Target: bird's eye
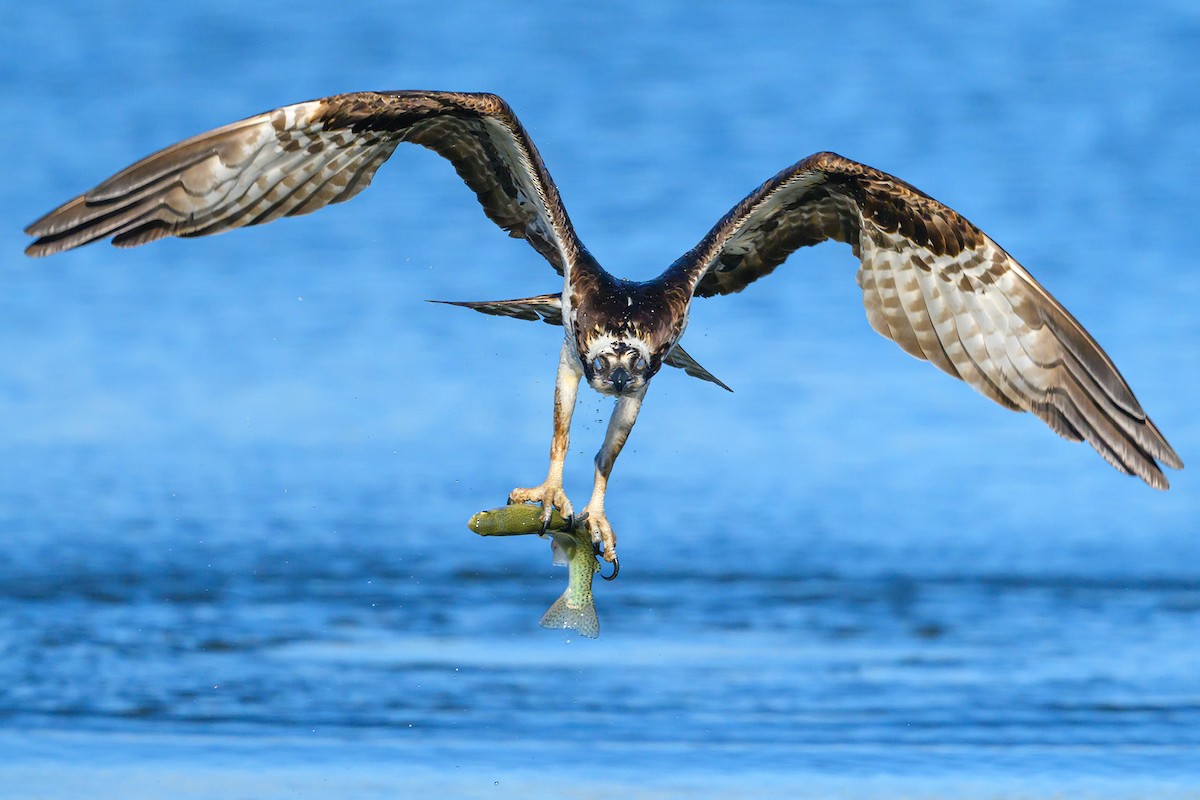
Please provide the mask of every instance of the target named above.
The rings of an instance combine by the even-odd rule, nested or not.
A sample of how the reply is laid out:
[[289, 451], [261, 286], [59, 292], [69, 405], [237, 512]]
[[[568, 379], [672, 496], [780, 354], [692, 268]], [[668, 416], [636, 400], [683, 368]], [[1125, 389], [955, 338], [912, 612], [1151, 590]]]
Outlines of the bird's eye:
[[593, 370], [597, 371], [601, 371], [603, 368], [603, 363], [601, 357], [597, 357], [592, 361], [592, 366]]
[[635, 370], [639, 372], [644, 371], [647, 365], [645, 358], [639, 357], [635, 363]]

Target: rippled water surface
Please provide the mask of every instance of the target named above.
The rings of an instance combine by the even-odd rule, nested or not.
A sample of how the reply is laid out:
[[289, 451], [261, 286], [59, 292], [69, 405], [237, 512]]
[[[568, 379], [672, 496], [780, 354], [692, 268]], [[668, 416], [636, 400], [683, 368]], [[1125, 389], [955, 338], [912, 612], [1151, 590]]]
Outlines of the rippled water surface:
[[[596, 587], [603, 635], [591, 642], [536, 626], [567, 578], [535, 538], [479, 539], [464, 521], [544, 474], [557, 339], [555, 330], [422, 303], [423, 298], [488, 299], [554, 291], [555, 276], [528, 247], [494, 230], [446, 164], [414, 147], [397, 153], [362, 197], [314, 216], [204, 240], [162, 242], [130, 252], [97, 246], [36, 263], [21, 256], [23, 225], [139, 156], [187, 135], [283, 103], [364, 87], [492, 89], [508, 98], [537, 142], [587, 245], [613, 272], [640, 279], [659, 272], [756, 184], [807, 153], [828, 148], [892, 171], [960, 210], [1022, 260], [1103, 343], [1186, 463], [1200, 454], [1200, 288], [1193, 243], [1200, 115], [1200, 16], [1190, 3], [1097, 4], [1087, 13], [1022, 2], [970, 14], [960, 4], [623, 4], [585, 12], [477, 3], [419, 6], [127, 2], [14, 6], [0, 33], [6, 175], [0, 191], [0, 675], [0, 797], [156, 797], [1200, 797], [1200, 496], [1192, 465], [1162, 494], [1114, 472], [1085, 446], [1063, 443], [1034, 419], [1001, 411], [869, 331], [846, 248], [815, 247], [741, 295], [696, 304], [686, 346], [736, 394], [673, 373], [660, 376], [615, 471], [607, 503], [623, 547], [621, 579]], [[577, 411], [566, 489], [582, 505], [609, 404], [589, 392]]]

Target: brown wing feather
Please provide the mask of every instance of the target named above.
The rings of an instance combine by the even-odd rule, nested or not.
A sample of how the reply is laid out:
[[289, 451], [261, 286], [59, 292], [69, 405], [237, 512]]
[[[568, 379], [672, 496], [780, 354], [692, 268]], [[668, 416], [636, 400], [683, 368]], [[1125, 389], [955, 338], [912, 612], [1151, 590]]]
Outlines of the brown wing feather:
[[1088, 441], [1112, 466], [1163, 490], [1169, 485], [1158, 464], [1181, 469], [1183, 463], [1142, 409], [1112, 361], [1079, 323], [1007, 253], [965, 218], [901, 180], [831, 153], [818, 153], [779, 173], [738, 204], [690, 251], [673, 265], [666, 278], [690, 285], [699, 297], [736, 292], [775, 269], [797, 248], [831, 239], [849, 243], [861, 262], [857, 277], [870, 325], [915, 357], [925, 359], [1007, 408], [1034, 412], [1065, 439]]
[[48, 255], [111, 236], [117, 246], [137, 245], [167, 236], [200, 236], [306, 213], [349, 199], [368, 186], [376, 170], [402, 141], [420, 144], [447, 158], [477, 197], [489, 218], [516, 238], [525, 238], [561, 274], [582, 250], [554, 184], [530, 138], [507, 104], [495, 95], [434, 92], [360, 92], [287, 106], [187, 139], [139, 161], [30, 225], [25, 232], [38, 238], [25, 251], [32, 256]]

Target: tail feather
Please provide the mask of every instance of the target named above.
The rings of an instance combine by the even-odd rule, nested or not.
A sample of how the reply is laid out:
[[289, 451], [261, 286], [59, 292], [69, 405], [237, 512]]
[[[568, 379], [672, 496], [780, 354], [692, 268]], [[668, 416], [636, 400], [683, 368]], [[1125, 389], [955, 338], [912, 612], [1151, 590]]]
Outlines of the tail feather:
[[[546, 294], [537, 296], [509, 300], [487, 301], [449, 301], [433, 300], [428, 302], [468, 308], [486, 314], [533, 321], [540, 320], [551, 325], [563, 325], [561, 294]], [[728, 391], [732, 391], [728, 386], [709, 372], [681, 347], [676, 345], [663, 361], [667, 365], [684, 370], [688, 375], [711, 382]]]
[[589, 604], [581, 608], [573, 608], [567, 604], [568, 593], [564, 592], [545, 613], [539, 622], [542, 627], [550, 629], [569, 629], [575, 631], [583, 636], [594, 639], [598, 637], [600, 625], [596, 611], [593, 605]]
[[731, 393], [733, 390], [698, 363], [693, 357], [677, 344], [665, 358], [664, 364], [681, 369], [690, 376], [711, 382]]
[[562, 315], [561, 296], [557, 294], [547, 294], [533, 297], [508, 300], [475, 302], [459, 301], [445, 301], [435, 300], [429, 302], [470, 308], [484, 314], [510, 317], [532, 321], [540, 319], [550, 325], [562, 325]]

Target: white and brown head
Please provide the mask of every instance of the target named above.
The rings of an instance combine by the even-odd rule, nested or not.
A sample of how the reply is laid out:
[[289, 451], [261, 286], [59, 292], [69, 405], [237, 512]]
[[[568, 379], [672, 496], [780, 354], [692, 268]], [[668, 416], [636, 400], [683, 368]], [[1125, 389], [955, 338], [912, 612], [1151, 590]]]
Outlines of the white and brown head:
[[653, 358], [647, 343], [638, 338], [629, 336], [617, 336], [605, 333], [592, 337], [587, 343], [586, 350], [579, 352], [586, 378], [591, 387], [602, 394], [619, 396], [636, 394], [642, 391], [659, 366], [659, 360]]

